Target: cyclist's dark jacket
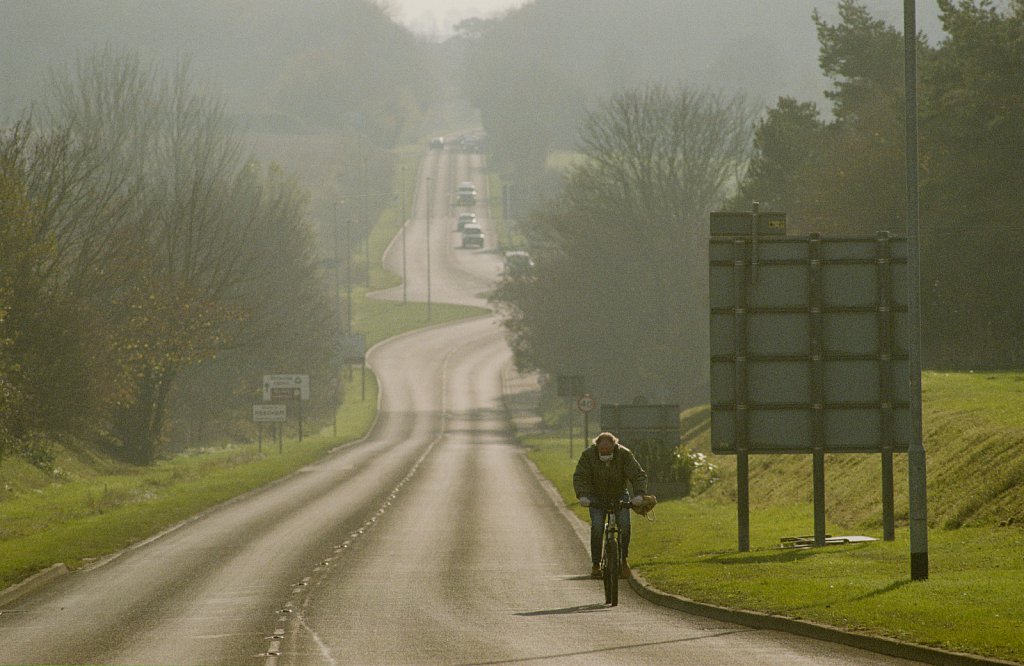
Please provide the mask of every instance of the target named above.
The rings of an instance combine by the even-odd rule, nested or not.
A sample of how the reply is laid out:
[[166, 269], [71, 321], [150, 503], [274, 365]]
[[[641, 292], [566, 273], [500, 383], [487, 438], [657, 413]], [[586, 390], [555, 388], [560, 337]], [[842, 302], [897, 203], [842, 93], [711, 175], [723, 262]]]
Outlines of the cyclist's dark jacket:
[[613, 459], [607, 463], [600, 461], [596, 445], [591, 445], [584, 450], [579, 459], [573, 477], [573, 486], [577, 497], [591, 497], [606, 502], [614, 501], [622, 496], [625, 491], [627, 479], [630, 483], [634, 495], [646, 493], [648, 477], [629, 448], [618, 445], [613, 449]]

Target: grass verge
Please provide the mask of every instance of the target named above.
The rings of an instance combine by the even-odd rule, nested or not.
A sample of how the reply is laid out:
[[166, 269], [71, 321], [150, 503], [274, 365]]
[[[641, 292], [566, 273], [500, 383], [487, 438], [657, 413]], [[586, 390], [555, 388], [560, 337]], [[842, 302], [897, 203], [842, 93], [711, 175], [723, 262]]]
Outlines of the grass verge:
[[[5, 498], [0, 504], [0, 590], [58, 561], [72, 568], [121, 549], [157, 533], [219, 503], [266, 484], [320, 458], [340, 444], [361, 438], [369, 429], [376, 414], [377, 383], [371, 372], [367, 376], [367, 399], [348, 401], [339, 408], [337, 437], [328, 431], [298, 440], [285, 440], [280, 452], [268, 442], [238, 445], [188, 452], [146, 467], [120, 466], [116, 472], [67, 480]], [[360, 378], [356, 373], [346, 387], [349, 395], [358, 395]]]

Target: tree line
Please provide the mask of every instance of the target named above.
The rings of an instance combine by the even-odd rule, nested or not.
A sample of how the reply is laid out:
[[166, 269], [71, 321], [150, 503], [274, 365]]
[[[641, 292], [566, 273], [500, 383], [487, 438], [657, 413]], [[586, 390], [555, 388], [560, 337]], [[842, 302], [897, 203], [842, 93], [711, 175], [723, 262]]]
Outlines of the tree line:
[[[602, 400], [626, 403], [637, 398], [695, 404], [707, 401], [707, 213], [725, 207], [749, 211], [752, 200], [789, 214], [789, 234], [863, 235], [880, 230], [905, 233], [903, 41], [899, 30], [872, 16], [862, 1], [840, 0], [837, 23], [812, 15], [820, 46], [819, 65], [830, 84], [828, 118], [814, 103], [783, 96], [769, 109], [756, 113], [744, 98], [672, 85], [635, 85], [609, 95], [577, 127], [575, 164], [562, 172], [559, 188], [522, 222], [536, 266], [506, 272], [495, 293], [519, 366], [552, 374], [582, 374]], [[1024, 131], [1021, 114], [1024, 2], [1014, 0], [1003, 10], [984, 0], [939, 0], [946, 37], [934, 47], [919, 35], [923, 361], [927, 368], [1020, 368], [1024, 360], [1024, 300], [1012, 297], [1024, 275], [1017, 253], [1024, 236], [1014, 217], [1020, 206]], [[480, 105], [488, 131], [501, 133], [517, 114], [540, 124], [548, 97], [501, 94], [501, 119], [487, 116], [499, 96]], [[492, 70], [478, 63], [473, 76], [495, 84], [513, 64], [499, 62]], [[500, 29], [477, 24], [465, 35], [485, 43]], [[564, 91], [540, 63], [532, 68], [550, 89]], [[552, 147], [539, 134], [538, 146], [520, 145], [541, 155]], [[510, 135], [489, 137], [497, 147], [513, 142]]]
[[[172, 68], [147, 67], [135, 53], [107, 48], [83, 57], [73, 71], [55, 77], [44, 102], [0, 133], [0, 454], [20, 452], [45, 463], [47, 438], [65, 436], [104, 442], [125, 459], [146, 465], [157, 458], [169, 418], [189, 410], [212, 411], [224, 417], [247, 418], [263, 372], [303, 372], [312, 375], [313, 386], [332, 387], [339, 369], [334, 356], [339, 317], [320, 276], [303, 191], [277, 167], [261, 165], [247, 154], [238, 129], [217, 100], [198, 91], [186, 62]], [[321, 389], [311, 412], [325, 414], [336, 406], [334, 393]]]
[[[1024, 86], [1024, 2], [1013, 0], [1003, 11], [987, 0], [938, 0], [946, 36], [936, 47], [919, 38], [920, 235], [921, 247], [922, 363], [933, 369], [1018, 369], [1024, 365], [1024, 300], [1012, 297], [1024, 277], [1019, 251], [1024, 245], [1024, 230], [1017, 219], [1024, 197], [1020, 174], [1024, 168], [1024, 100], [1020, 97]], [[844, 0], [839, 5], [841, 21], [833, 25], [814, 15], [821, 48], [820, 65], [833, 86], [827, 93], [833, 117], [825, 119], [814, 104], [782, 98], [758, 123], [751, 168], [733, 204], [762, 200], [788, 213], [794, 233], [866, 234], [882, 229], [905, 233], [904, 86], [902, 33], [874, 17], [858, 1]]]

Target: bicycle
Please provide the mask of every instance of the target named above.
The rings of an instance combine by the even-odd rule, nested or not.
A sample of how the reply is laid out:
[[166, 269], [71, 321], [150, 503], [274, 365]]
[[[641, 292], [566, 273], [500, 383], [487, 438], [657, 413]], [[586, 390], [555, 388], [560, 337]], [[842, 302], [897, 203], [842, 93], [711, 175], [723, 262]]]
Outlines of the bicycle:
[[615, 607], [618, 603], [618, 583], [621, 566], [620, 533], [617, 517], [617, 512], [624, 508], [628, 508], [631, 504], [620, 499], [610, 503], [604, 507], [605, 513], [601, 560], [600, 564], [605, 594], [605, 603]]

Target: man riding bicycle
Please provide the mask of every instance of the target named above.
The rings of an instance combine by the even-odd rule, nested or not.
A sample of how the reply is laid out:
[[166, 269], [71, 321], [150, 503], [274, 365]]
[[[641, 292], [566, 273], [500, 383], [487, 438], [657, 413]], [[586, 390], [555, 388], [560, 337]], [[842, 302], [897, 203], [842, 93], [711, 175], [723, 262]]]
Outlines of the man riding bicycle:
[[[630, 450], [620, 445], [617, 437], [609, 432], [602, 432], [593, 439], [593, 445], [584, 449], [578, 461], [573, 477], [574, 491], [582, 506], [589, 507], [591, 527], [591, 547], [592, 563], [591, 578], [601, 578], [600, 562], [606, 507], [617, 506], [619, 501], [628, 501], [637, 507], [643, 503], [643, 496], [647, 489], [647, 475]], [[621, 578], [629, 578], [627, 559], [631, 531], [629, 509], [627, 505], [615, 511], [620, 530]], [[632, 500], [627, 492], [627, 480], [632, 490]]]

